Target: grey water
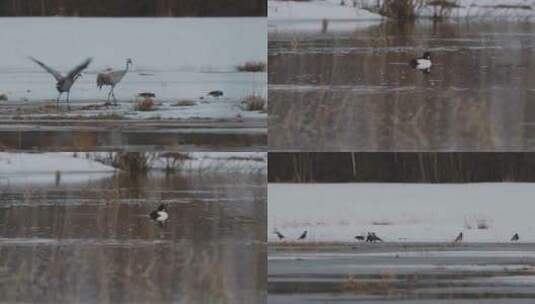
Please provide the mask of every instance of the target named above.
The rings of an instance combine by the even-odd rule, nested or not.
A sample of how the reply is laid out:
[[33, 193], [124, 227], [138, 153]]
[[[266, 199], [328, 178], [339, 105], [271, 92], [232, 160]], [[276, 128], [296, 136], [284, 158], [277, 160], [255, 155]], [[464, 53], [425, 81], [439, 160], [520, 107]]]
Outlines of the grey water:
[[[0, 303], [24, 302], [59, 303], [260, 303], [266, 299], [266, 249], [265, 245], [266, 197], [265, 173], [236, 173], [228, 174], [204, 172], [166, 175], [154, 174], [135, 176], [120, 174], [88, 177], [87, 180], [73, 179], [66, 175], [24, 179], [18, 178], [12, 182], [0, 181]], [[151, 221], [147, 214], [162, 202], [168, 205], [169, 221], [161, 226]]]
[[[274, 20], [269, 35], [269, 145], [275, 150], [328, 151], [499, 151], [533, 150], [535, 146], [535, 46], [534, 25], [528, 22], [486, 21], [464, 21], [436, 23], [428, 21], [405, 24], [390, 22], [367, 23], [329, 22], [323, 27], [303, 26], [303, 22], [287, 22], [281, 29]], [[433, 64], [429, 74], [410, 68], [408, 61], [419, 56], [425, 51], [431, 51]]]
[[535, 244], [503, 243], [488, 244], [480, 243], [452, 244], [440, 243], [393, 243], [332, 245], [302, 248], [294, 248], [270, 247], [268, 254], [268, 303], [459, 303], [532, 303], [535, 298], [535, 260], [533, 254]]

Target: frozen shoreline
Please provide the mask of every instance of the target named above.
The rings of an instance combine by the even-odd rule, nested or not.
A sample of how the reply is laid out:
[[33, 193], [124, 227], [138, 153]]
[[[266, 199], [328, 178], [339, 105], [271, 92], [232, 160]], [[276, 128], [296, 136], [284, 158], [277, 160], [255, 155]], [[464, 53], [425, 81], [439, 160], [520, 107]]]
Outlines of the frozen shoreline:
[[[385, 18], [376, 12], [377, 10], [378, 1], [374, 0], [359, 0], [354, 2], [346, 0], [342, 6], [340, 0], [285, 1], [277, 0], [268, 0], [268, 14], [270, 21], [299, 20], [346, 20], [361, 21], [380, 20]], [[535, 16], [535, 1], [531, 0], [461, 0], [456, 3], [457, 7], [452, 8], [448, 11], [448, 15], [453, 18], [466, 18], [470, 17], [484, 19], [529, 19]], [[417, 10], [417, 15], [421, 17], [432, 17], [436, 10], [434, 6], [427, 5]]]
[[384, 17], [359, 7], [354, 7], [348, 4], [347, 6], [340, 6], [340, 1], [332, 0], [293, 1], [286, 1], [268, 0], [268, 12], [269, 20], [315, 20], [319, 19], [340, 20], [374, 20], [381, 19]]
[[[33, 182], [54, 183], [58, 173], [61, 177], [61, 183], [69, 183], [105, 177], [115, 173], [119, 170], [98, 160], [104, 157], [105, 153], [87, 153], [79, 152], [75, 158], [72, 152], [46, 153], [20, 153], [0, 152], [0, 185], [6, 185], [12, 183], [28, 183]], [[265, 173], [267, 169], [267, 154], [263, 152], [194, 152], [188, 154], [190, 158], [184, 162], [182, 166], [178, 168], [177, 172], [193, 172], [230, 173], [234, 172], [247, 173]], [[151, 170], [163, 170], [167, 166], [164, 158], [156, 158], [149, 163]]]
[[530, 201], [535, 194], [535, 187], [528, 183], [433, 184], [360, 184], [268, 184], [268, 241], [277, 242], [277, 237], [272, 233], [275, 228], [287, 237], [286, 241], [294, 241], [305, 230], [309, 231], [307, 242], [355, 242], [354, 236], [364, 234], [371, 231], [376, 233], [386, 241], [405, 242], [451, 242], [462, 230], [465, 242], [509, 242], [513, 233], [519, 232], [521, 242], [535, 242], [535, 225], [533, 218], [535, 207]]
[[0, 185], [7, 185], [13, 183], [54, 183], [58, 172], [61, 176], [61, 183], [69, 183], [82, 181], [90, 179], [98, 179], [112, 174], [117, 170], [109, 166], [83, 157], [81, 152], [75, 159], [70, 152], [52, 153], [20, 153], [0, 152]]

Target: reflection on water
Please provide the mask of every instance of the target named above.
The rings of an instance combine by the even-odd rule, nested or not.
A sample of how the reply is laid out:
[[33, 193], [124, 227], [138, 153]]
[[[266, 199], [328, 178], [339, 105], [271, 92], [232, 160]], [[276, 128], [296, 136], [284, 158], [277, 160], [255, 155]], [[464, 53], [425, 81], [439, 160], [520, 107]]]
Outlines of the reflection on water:
[[535, 279], [534, 257], [533, 255], [534, 243], [502, 243], [498, 244], [468, 243], [452, 245], [445, 243], [387, 243], [368, 244], [364, 243], [316, 245], [307, 248], [294, 244], [290, 246], [269, 249], [268, 303], [376, 303], [468, 303], [533, 303]]
[[[60, 183], [57, 187], [52, 176], [50, 183], [2, 185], [0, 189], [0, 302], [107, 303], [265, 303], [266, 275], [265, 223], [266, 213], [266, 196], [265, 175], [232, 173], [232, 177], [207, 173], [203, 175], [152, 176], [133, 178], [121, 175], [73, 184]], [[148, 213], [161, 201], [167, 203], [170, 219], [163, 228], [148, 220]]]
[[[274, 31], [269, 35], [270, 130], [269, 145], [278, 150], [294, 149], [318, 151], [435, 150], [514, 150], [535, 148], [535, 105], [531, 101], [535, 96], [535, 59], [533, 30], [535, 25], [527, 23], [494, 22], [490, 23], [465, 23], [443, 24], [422, 23], [402, 26], [390, 23], [350, 30], [342, 30], [323, 33], [311, 31]], [[409, 60], [421, 55], [424, 50], [431, 50], [434, 64], [429, 75], [407, 67]]]

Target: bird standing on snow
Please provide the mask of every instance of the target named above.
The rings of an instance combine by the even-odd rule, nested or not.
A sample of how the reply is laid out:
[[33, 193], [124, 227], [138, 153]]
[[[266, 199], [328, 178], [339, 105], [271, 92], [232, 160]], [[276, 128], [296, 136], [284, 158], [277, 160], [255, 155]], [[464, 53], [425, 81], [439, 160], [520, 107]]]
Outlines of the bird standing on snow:
[[456, 238], [454, 242], [461, 242], [463, 239], [463, 234], [461, 231], [458, 236]]
[[223, 92], [219, 90], [214, 90], [216, 91], [210, 91], [207, 95], [218, 98], [219, 97], [223, 96]]
[[518, 233], [516, 233], [512, 236], [511, 241], [518, 241], [519, 240], [519, 236]]
[[165, 204], [160, 204], [157, 210], [152, 211], [149, 215], [151, 219], [157, 222], [161, 225], [168, 220], [168, 216], [167, 209]]
[[428, 73], [429, 72], [432, 65], [430, 52], [425, 52], [422, 57], [414, 59], [413, 59], [409, 62], [410, 66], [416, 69], [421, 70]]
[[69, 105], [70, 90], [77, 78], [81, 76], [81, 72], [92, 62], [92, 58], [88, 58], [83, 62], [70, 71], [68, 73], [65, 77], [62, 74], [50, 67], [49, 67], [42, 62], [32, 57], [28, 58], [33, 61], [39, 65], [49, 73], [53, 75], [57, 82], [56, 87], [59, 93], [56, 101], [58, 106], [60, 98], [63, 93], [67, 93], [67, 104]]
[[298, 240], [302, 240], [306, 239], [307, 235], [307, 230], [305, 230], [298, 239]]
[[383, 242], [383, 240], [377, 236], [374, 232], [368, 232], [367, 239], [366, 237], [366, 242], [374, 242], [379, 241]]
[[278, 239], [281, 240], [285, 238], [285, 236], [281, 234], [278, 230], [274, 230], [273, 233], [277, 235]]
[[113, 96], [114, 104], [116, 104], [116, 98], [114, 94], [114, 89], [117, 84], [121, 81], [128, 71], [131, 64], [133, 64], [131, 59], [129, 57], [126, 61], [126, 66], [125, 70], [106, 72], [102, 72], [97, 75], [97, 85], [99, 89], [106, 85], [111, 86], [108, 96], [107, 101], [109, 101], [110, 97]]

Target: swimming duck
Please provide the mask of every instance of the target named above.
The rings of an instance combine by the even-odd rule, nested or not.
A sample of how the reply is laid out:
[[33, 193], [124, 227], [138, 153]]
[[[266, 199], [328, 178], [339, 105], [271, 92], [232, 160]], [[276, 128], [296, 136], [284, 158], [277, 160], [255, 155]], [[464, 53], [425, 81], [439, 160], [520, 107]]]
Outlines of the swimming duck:
[[431, 53], [429, 52], [425, 52], [422, 57], [414, 59], [413, 59], [409, 62], [410, 66], [419, 70], [429, 71], [432, 65], [431, 58]]
[[150, 215], [151, 219], [161, 224], [162, 224], [168, 220], [168, 216], [167, 209], [166, 205], [162, 203], [162, 204], [159, 205], [158, 209], [151, 212]]

